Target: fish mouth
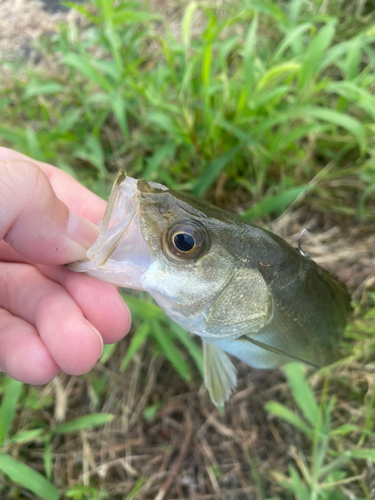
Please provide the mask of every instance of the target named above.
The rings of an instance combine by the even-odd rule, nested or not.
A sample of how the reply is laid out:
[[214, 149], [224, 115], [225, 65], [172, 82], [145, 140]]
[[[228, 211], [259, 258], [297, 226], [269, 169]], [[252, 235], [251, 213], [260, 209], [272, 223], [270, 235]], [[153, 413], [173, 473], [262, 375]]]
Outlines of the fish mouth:
[[142, 276], [145, 270], [155, 261], [141, 231], [138, 181], [128, 176], [122, 170], [117, 177], [111, 192], [98, 237], [95, 243], [87, 252], [87, 260], [76, 262], [68, 266], [71, 270], [84, 273], [95, 278], [110, 282], [122, 287], [127, 287], [142, 290]]

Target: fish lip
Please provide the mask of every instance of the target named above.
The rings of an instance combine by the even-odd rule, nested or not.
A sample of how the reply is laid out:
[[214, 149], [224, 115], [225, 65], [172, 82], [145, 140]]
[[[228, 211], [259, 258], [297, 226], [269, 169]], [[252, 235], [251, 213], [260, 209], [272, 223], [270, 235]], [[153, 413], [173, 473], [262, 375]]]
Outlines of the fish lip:
[[87, 260], [74, 263], [69, 266], [71, 270], [85, 273], [96, 278], [111, 282], [119, 286], [142, 289], [142, 276], [146, 269], [153, 263], [154, 259], [142, 234], [140, 219], [140, 194], [138, 188], [138, 181], [128, 176], [122, 171], [118, 176], [112, 189], [97, 240], [87, 251]]

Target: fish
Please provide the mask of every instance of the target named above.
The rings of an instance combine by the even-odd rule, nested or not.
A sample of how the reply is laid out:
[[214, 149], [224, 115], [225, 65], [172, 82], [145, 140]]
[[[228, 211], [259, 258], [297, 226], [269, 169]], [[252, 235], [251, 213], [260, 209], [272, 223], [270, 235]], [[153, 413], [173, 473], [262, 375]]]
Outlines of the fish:
[[161, 184], [143, 179], [137, 180], [120, 171], [113, 186], [97, 240], [87, 252], [87, 259], [69, 265], [70, 269], [119, 286], [148, 292], [171, 320], [191, 333], [201, 337], [203, 346], [204, 381], [214, 405], [222, 407], [229, 398], [237, 383], [236, 369], [228, 354], [255, 368], [273, 369], [295, 360], [317, 367], [326, 365], [337, 359], [338, 346], [350, 316], [351, 298], [344, 284], [298, 249], [291, 246], [279, 236], [242, 220], [239, 216], [218, 208], [204, 200], [184, 193], [174, 191]]

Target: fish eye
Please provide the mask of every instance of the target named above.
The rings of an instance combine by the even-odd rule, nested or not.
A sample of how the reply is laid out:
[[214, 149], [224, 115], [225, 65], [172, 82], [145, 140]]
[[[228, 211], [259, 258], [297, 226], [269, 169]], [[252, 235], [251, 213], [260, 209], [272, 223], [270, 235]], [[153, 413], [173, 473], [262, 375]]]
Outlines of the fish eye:
[[191, 234], [187, 233], [183, 233], [182, 232], [175, 234], [173, 237], [173, 243], [174, 245], [177, 249], [178, 250], [182, 252], [188, 252], [192, 250], [193, 250], [196, 245], [194, 237]]
[[166, 232], [163, 239], [163, 248], [168, 257], [174, 260], [182, 261], [193, 260], [200, 256], [205, 251], [208, 246], [208, 237], [204, 228], [198, 223], [194, 221], [181, 221], [172, 225]]

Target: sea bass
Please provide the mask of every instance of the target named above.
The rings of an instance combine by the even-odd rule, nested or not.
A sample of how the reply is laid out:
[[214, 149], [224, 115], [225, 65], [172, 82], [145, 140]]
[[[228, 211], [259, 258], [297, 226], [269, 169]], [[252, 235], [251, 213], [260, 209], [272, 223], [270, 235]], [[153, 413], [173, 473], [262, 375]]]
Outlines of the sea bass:
[[219, 406], [223, 405], [236, 385], [236, 371], [227, 353], [256, 368], [274, 368], [293, 360], [299, 360], [318, 367], [333, 361], [339, 340], [344, 330], [351, 310], [350, 297], [344, 284], [275, 234], [246, 223], [238, 217], [197, 198], [170, 190], [161, 184], [129, 177], [122, 171], [118, 175], [112, 190], [97, 241], [87, 252], [87, 260], [74, 263], [71, 269], [120, 286], [148, 292], [171, 319], [189, 332], [199, 335], [203, 340], [205, 383], [213, 402]]

